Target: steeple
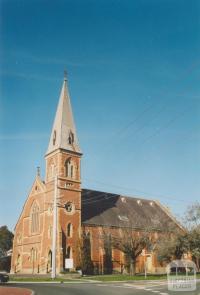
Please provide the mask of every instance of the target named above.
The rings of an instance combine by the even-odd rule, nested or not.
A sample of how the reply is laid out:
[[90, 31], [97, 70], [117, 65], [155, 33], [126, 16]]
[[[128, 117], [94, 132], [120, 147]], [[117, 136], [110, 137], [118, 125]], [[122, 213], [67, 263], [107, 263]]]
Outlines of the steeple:
[[67, 81], [66, 72], [65, 73], [64, 81], [63, 83], [55, 117], [52, 130], [49, 144], [48, 149], [46, 155], [47, 155], [58, 149], [63, 149], [67, 151], [69, 151], [76, 152], [81, 154], [81, 151], [79, 145], [74, 121], [73, 116], [68, 89]]

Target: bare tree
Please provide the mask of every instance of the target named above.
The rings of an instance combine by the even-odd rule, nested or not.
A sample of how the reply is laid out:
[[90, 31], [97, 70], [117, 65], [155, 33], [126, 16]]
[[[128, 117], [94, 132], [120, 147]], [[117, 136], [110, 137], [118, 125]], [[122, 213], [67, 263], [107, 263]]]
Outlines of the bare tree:
[[117, 249], [123, 252], [126, 260], [127, 266], [128, 266], [130, 275], [135, 275], [136, 271], [136, 263], [139, 256], [142, 253], [143, 249], [146, 249], [150, 247], [151, 243], [150, 232], [148, 231], [143, 231], [137, 232], [134, 230], [130, 228], [125, 228], [127, 229], [123, 229], [121, 236], [113, 236], [112, 238], [112, 242], [113, 248]]
[[200, 202], [197, 202], [188, 207], [188, 208], [185, 215], [183, 220], [186, 225], [188, 229], [195, 229], [200, 227]]

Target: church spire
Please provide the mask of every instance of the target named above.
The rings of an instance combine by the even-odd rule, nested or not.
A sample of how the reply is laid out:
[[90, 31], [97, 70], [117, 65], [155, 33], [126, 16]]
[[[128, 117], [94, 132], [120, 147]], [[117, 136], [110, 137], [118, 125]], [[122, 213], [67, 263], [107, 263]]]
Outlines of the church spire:
[[66, 70], [64, 73], [64, 80], [59, 100], [51, 134], [50, 140], [48, 148], [46, 155], [58, 149], [63, 149], [69, 151], [80, 153], [81, 153], [76, 132], [76, 131], [70, 100], [69, 91], [68, 93], [67, 77]]

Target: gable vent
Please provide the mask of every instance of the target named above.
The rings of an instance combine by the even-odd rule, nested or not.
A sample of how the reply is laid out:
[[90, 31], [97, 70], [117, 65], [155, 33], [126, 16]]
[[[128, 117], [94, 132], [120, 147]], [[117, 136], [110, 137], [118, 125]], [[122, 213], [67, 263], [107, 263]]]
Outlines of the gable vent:
[[122, 221], [127, 221], [125, 222], [129, 221], [128, 217], [126, 216], [118, 215], [118, 218]]
[[125, 197], [121, 197], [121, 201], [124, 203], [126, 203], [126, 198]]

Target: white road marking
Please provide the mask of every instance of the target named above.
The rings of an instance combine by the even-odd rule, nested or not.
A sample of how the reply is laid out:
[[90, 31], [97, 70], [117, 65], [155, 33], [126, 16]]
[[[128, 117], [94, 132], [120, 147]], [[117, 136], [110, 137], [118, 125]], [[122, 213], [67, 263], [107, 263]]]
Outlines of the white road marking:
[[123, 285], [123, 286], [127, 286], [133, 288], [139, 289], [143, 289], [144, 287], [136, 285], [126, 283], [124, 284]]
[[130, 286], [117, 285], [119, 286], [115, 285], [117, 286], [113, 286], [111, 287], [120, 288], [134, 288]]
[[116, 285], [106, 284], [108, 285], [102, 284], [96, 284], [96, 286], [103, 287], [108, 287], [121, 288], [133, 288], [133, 286], [126, 286], [120, 285]]
[[[153, 290], [149, 288], [145, 288], [145, 286], [142, 286], [128, 283], [124, 283], [120, 285], [115, 284], [117, 285], [111, 284], [96, 284], [96, 286], [103, 287], [108, 287], [121, 288], [125, 288], [129, 289], [133, 288], [134, 289], [147, 291], [152, 293], [156, 293], [160, 295], [169, 295], [168, 293], [157, 291], [159, 290]], [[151, 287], [159, 287], [154, 285], [152, 286], [148, 286]]]

